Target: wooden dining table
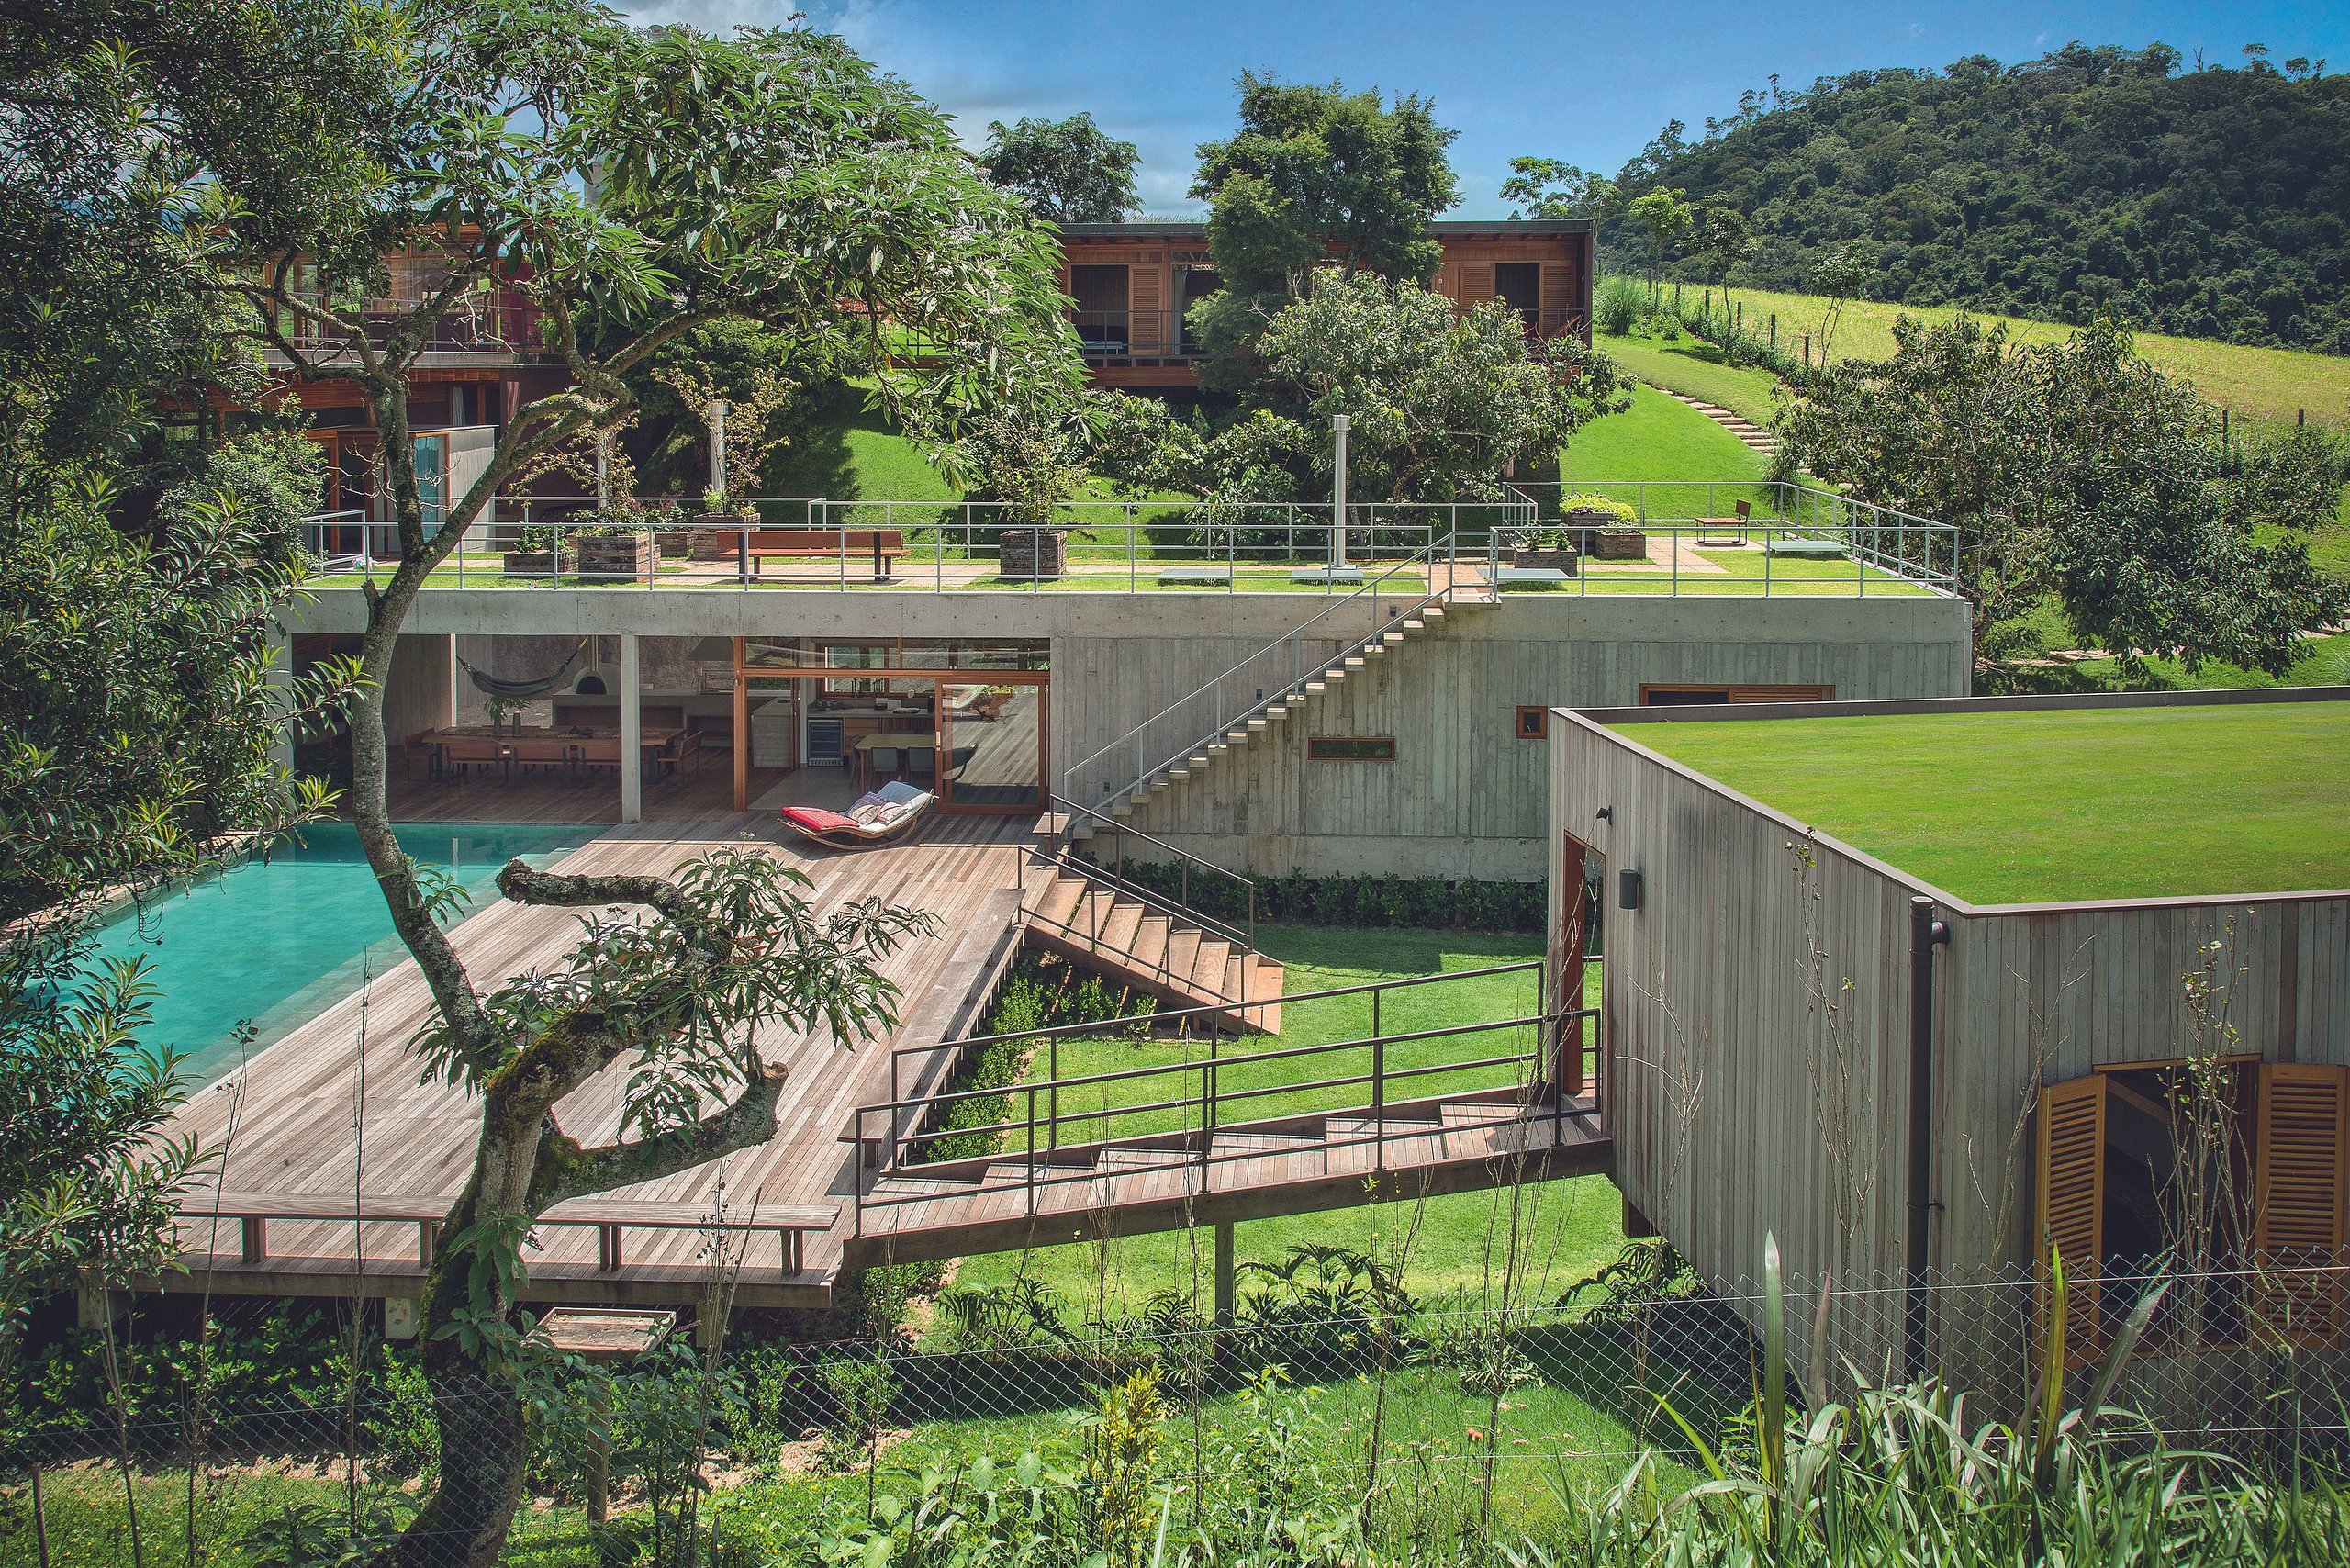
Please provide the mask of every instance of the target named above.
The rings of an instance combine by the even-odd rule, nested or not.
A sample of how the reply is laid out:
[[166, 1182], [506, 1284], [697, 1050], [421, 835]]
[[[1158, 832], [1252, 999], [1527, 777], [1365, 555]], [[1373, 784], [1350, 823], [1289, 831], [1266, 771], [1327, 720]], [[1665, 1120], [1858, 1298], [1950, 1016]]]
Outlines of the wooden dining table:
[[[507, 772], [519, 766], [558, 767], [579, 778], [587, 767], [620, 765], [622, 740], [618, 727], [532, 727], [467, 725], [433, 730], [424, 738], [431, 755], [431, 776], [438, 780], [452, 777], [455, 768], [466, 766], [495, 766]], [[650, 773], [674, 756], [686, 732], [680, 726], [644, 728], [640, 734], [640, 765]]]

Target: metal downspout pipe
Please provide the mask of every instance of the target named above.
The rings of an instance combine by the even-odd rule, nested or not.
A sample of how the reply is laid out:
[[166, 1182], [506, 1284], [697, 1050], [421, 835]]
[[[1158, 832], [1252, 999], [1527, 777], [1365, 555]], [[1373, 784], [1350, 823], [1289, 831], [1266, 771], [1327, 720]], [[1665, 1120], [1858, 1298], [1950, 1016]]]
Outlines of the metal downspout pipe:
[[1937, 918], [1935, 901], [1919, 895], [1910, 900], [1910, 1038], [1908, 1087], [1908, 1148], [1904, 1338], [1905, 1361], [1913, 1378], [1925, 1376], [1929, 1370], [1927, 1274], [1930, 1260], [1930, 1241], [1932, 1210], [1934, 1060], [1934, 949], [1951, 941], [1951, 926]]

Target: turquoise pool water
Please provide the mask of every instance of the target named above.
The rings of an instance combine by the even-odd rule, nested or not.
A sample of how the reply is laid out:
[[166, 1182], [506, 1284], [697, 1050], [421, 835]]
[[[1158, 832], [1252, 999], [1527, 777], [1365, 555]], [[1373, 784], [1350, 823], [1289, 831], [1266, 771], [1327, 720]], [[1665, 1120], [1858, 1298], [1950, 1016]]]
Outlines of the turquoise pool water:
[[[271, 1043], [357, 989], [364, 973], [380, 973], [406, 955], [351, 825], [329, 822], [279, 843], [268, 860], [250, 859], [149, 906], [142, 920], [127, 913], [99, 931], [97, 957], [144, 956], [160, 991], [146, 1040], [183, 1053], [183, 1081], [192, 1088], [209, 1082], [238, 1065], [237, 1026], [249, 1019], [257, 1030], [256, 1047]], [[499, 897], [492, 884], [498, 869], [516, 855], [537, 864], [576, 846], [602, 831], [594, 826], [405, 824], [396, 829], [402, 846], [420, 863], [443, 867], [473, 894], [469, 913]]]

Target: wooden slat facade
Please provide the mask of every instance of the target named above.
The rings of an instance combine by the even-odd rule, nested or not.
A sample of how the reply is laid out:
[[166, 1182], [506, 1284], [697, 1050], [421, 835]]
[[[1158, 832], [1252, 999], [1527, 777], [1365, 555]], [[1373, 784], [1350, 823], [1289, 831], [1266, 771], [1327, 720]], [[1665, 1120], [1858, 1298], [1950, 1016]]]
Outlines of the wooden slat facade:
[[[2021, 1271], [2033, 1258], [2041, 1148], [2051, 1135], [2033, 1114], [2040, 1089], [2121, 1065], [2177, 1060], [2192, 1028], [2180, 984], [2207, 942], [2226, 942], [2230, 1014], [2245, 1049], [2273, 1062], [2350, 1065], [2350, 893], [2340, 891], [1977, 909], [1730, 791], [1577, 715], [1554, 711], [1550, 723], [1550, 838], [1580, 837], [1605, 859], [1606, 1105], [1624, 1194], [1709, 1278], [1728, 1282], [1758, 1275], [1765, 1233], [1775, 1236], [1790, 1279], [1897, 1279], [1906, 1266], [1912, 897], [1931, 898], [1951, 935], [1935, 958], [1929, 1266], [1939, 1271]], [[1617, 872], [1641, 873], [1640, 908], [1618, 908]], [[1830, 1030], [1808, 958], [1815, 931], [1823, 985], [1841, 1022]], [[1808, 842], [1814, 871], [1799, 877], [1796, 852]], [[1553, 847], [1553, 922], [1561, 907]]]

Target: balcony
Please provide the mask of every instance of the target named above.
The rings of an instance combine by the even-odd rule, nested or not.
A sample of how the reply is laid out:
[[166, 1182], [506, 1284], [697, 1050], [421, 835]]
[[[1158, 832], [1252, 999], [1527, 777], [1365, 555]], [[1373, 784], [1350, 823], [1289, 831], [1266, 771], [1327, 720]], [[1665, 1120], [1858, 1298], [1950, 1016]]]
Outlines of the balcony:
[[1070, 315], [1084, 357], [1089, 364], [1121, 363], [1159, 364], [1197, 359], [1202, 352], [1181, 313], [1169, 310], [1081, 309]]
[[[536, 307], [511, 297], [482, 298], [434, 320], [422, 348], [422, 364], [480, 364], [515, 362], [542, 357]], [[343, 307], [336, 313], [355, 321], [369, 342], [379, 346], [405, 321], [417, 302], [405, 299], [369, 299], [353, 308]], [[286, 338], [303, 353], [330, 363], [352, 353], [344, 336], [307, 319], [287, 323]], [[284, 364], [285, 356], [272, 351], [271, 360]]]

